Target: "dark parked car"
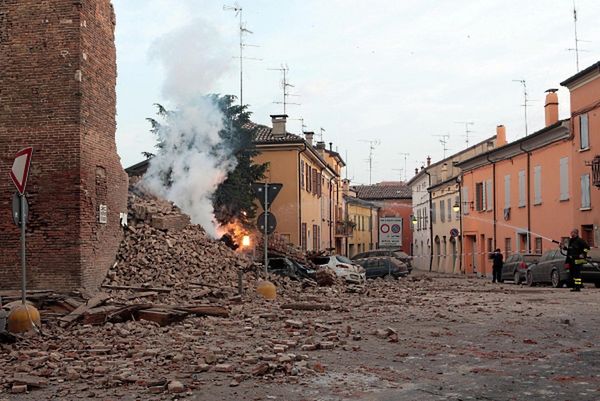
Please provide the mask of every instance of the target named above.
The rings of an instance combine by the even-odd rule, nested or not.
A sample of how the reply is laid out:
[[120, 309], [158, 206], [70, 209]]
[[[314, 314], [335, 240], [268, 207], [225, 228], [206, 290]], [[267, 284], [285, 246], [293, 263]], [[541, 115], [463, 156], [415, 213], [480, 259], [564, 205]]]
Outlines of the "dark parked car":
[[503, 265], [501, 276], [501, 280], [513, 280], [515, 284], [519, 284], [526, 279], [526, 273], [529, 266], [538, 262], [541, 257], [539, 254], [523, 254], [517, 253], [507, 257]]
[[[560, 249], [556, 249], [545, 252], [537, 263], [530, 266], [527, 271], [526, 278], [527, 285], [532, 286], [538, 283], [550, 283], [553, 287], [557, 288], [561, 287], [565, 284], [569, 284], [569, 272], [565, 268], [565, 256]], [[581, 273], [583, 282], [594, 283], [596, 287], [600, 288], [600, 265], [596, 262], [591, 261], [581, 266]]]
[[400, 250], [391, 250], [377, 249], [356, 254], [350, 259], [354, 260], [367, 258], [374, 257], [381, 257], [385, 256], [394, 258], [405, 264], [407, 268], [409, 273], [412, 271], [412, 256], [411, 256]]
[[298, 280], [306, 278], [314, 279], [316, 271], [312, 269], [308, 268], [293, 260], [289, 259], [285, 257], [270, 257], [269, 260], [268, 271], [272, 273], [289, 277], [293, 279]]
[[353, 261], [364, 268], [366, 273], [366, 278], [388, 277], [388, 276], [396, 278], [408, 275], [408, 269], [406, 264], [393, 257], [387, 256], [377, 256], [365, 258], [357, 259]]

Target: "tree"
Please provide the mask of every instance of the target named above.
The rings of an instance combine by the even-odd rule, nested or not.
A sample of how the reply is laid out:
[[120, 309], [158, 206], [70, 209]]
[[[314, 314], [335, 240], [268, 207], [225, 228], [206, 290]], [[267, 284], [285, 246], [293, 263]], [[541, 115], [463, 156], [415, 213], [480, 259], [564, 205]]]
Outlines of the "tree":
[[[256, 130], [250, 123], [250, 113], [245, 105], [233, 105], [236, 96], [228, 95], [221, 96], [216, 94], [208, 96], [221, 112], [223, 116], [223, 128], [219, 133], [222, 142], [216, 146], [227, 149], [236, 160], [236, 167], [228, 173], [227, 178], [219, 185], [212, 198], [215, 217], [220, 224], [227, 224], [236, 220], [249, 227], [256, 214], [255, 199], [251, 184], [262, 179], [267, 168], [267, 164], [254, 164], [252, 158], [258, 154], [254, 145]], [[160, 153], [164, 146], [163, 127], [159, 120], [152, 118], [147, 119], [151, 124], [151, 131], [157, 138], [156, 151]], [[161, 104], [156, 104], [158, 109], [157, 114], [163, 121], [176, 112], [167, 110]], [[163, 172], [164, 185], [170, 185], [170, 172]], [[151, 158], [154, 154], [143, 151], [144, 157]]]

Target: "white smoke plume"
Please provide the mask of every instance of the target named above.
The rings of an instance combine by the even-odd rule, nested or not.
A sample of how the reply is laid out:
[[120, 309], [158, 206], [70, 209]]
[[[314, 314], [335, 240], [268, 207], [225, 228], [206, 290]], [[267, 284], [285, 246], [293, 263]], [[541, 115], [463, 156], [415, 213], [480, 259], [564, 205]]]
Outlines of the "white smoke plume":
[[[152, 57], [160, 62], [164, 70], [163, 96], [168, 102], [168, 108], [173, 110], [161, 124], [159, 135], [163, 140], [163, 147], [151, 161], [147, 172], [144, 177], [143, 184], [157, 195], [165, 198], [173, 202], [190, 216], [193, 223], [201, 225], [213, 238], [216, 234], [216, 225], [211, 198], [218, 186], [235, 167], [235, 159], [228, 148], [222, 145], [218, 133], [223, 128], [224, 116], [216, 105], [206, 96], [214, 87], [215, 83], [230, 67], [231, 59], [218, 32], [203, 20], [195, 20], [190, 25], [166, 35], [154, 43], [151, 50]], [[168, 174], [170, 182], [168, 186], [163, 178]]]

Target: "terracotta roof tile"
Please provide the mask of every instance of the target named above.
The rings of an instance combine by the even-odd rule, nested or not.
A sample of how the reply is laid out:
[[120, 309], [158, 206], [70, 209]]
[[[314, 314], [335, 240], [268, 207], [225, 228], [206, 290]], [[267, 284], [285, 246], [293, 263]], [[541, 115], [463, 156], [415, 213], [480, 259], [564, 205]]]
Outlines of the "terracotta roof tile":
[[364, 185], [354, 186], [353, 188], [356, 192], [358, 198], [371, 200], [378, 199], [408, 199], [412, 198], [412, 193], [411, 188], [404, 183], [384, 183], [386, 184]]
[[275, 143], [284, 142], [301, 142], [304, 140], [299, 136], [294, 134], [288, 133], [282, 136], [274, 136], [272, 133], [272, 128], [262, 125], [251, 122], [244, 124], [244, 128], [252, 130], [252, 129], [256, 130], [255, 142], [260, 143], [267, 143], [271, 142]]

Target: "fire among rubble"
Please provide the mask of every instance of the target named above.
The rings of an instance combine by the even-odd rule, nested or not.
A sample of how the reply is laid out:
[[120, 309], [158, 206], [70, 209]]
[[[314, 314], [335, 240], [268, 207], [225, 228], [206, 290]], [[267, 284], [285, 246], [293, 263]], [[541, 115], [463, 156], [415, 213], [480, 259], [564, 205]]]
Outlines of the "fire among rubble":
[[230, 248], [238, 252], [242, 252], [249, 249], [253, 244], [252, 238], [256, 238], [256, 232], [246, 227], [236, 218], [234, 221], [217, 228], [217, 234], [221, 241], [222, 241]]

